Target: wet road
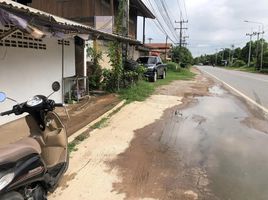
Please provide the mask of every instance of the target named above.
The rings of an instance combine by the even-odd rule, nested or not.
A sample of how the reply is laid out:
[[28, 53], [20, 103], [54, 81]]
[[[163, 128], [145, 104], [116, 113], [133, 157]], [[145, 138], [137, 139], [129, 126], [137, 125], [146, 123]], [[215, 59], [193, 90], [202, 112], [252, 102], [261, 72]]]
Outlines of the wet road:
[[[162, 143], [176, 149], [181, 160], [187, 168], [197, 172], [202, 175], [197, 180], [196, 184], [199, 190], [203, 195], [202, 199], [239, 200], [268, 200], [268, 135], [256, 126], [255, 128], [246, 123], [253, 116], [243, 103], [226, 91], [217, 86], [210, 88], [211, 96], [197, 97], [190, 107], [183, 109], [178, 109], [168, 123], [161, 139]], [[211, 192], [216, 197], [209, 198]], [[263, 119], [258, 119], [264, 123], [268, 123]], [[264, 130], [268, 131], [267, 126]]]
[[268, 93], [265, 91], [268, 91], [268, 76], [266, 75], [256, 74], [244, 72], [239, 71], [227, 70], [220, 68], [208, 66], [200, 66], [197, 68], [201, 70], [201, 71], [209, 73], [209, 74], [214, 76], [228, 84], [242, 93], [253, 101], [261, 107], [262, 107], [268, 111]]

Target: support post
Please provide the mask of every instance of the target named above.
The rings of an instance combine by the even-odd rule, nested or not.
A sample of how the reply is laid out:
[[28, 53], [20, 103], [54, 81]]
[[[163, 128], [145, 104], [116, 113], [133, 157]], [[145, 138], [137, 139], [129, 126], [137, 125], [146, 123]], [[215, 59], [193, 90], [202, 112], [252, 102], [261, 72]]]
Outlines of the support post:
[[64, 39], [62, 39], [62, 103], [64, 103], [65, 90], [65, 86], [64, 77], [65, 70], [64, 67], [65, 69], [64, 65], [65, 67], [64, 58], [64, 51], [65, 53], [64, 48]]
[[145, 34], [146, 23], [146, 19], [147, 18], [143, 17], [143, 44], [145, 44], [145, 39], [146, 35]]

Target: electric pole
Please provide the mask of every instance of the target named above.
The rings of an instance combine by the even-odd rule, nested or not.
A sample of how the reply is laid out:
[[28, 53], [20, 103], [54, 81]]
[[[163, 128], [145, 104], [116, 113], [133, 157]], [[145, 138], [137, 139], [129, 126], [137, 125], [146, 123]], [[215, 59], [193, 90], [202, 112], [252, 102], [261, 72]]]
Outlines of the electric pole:
[[168, 39], [168, 34], [166, 37], [165, 51], [165, 62], [167, 59], [167, 53]]
[[187, 47], [188, 43], [186, 41], [187, 38], [188, 40], [189, 36], [183, 36], [183, 42], [182, 43], [184, 47]]
[[[128, 37], [129, 33], [129, 0], [124, 0], [123, 11], [124, 14], [123, 15], [122, 25], [123, 35], [124, 37]], [[127, 61], [128, 57], [128, 46], [129, 46], [128, 42], [123, 42], [122, 45], [122, 51], [123, 63], [125, 63]]]
[[215, 64], [217, 67], [218, 54], [218, 49], [216, 49], [216, 55]]
[[150, 45], [152, 43], [150, 42], [154, 39], [152, 38], [148, 38], [149, 42]]
[[261, 43], [262, 41], [261, 46], [261, 61], [260, 65], [258, 64], [259, 52], [259, 45], [260, 35], [265, 33], [264, 32], [263, 30], [262, 32], [258, 31], [260, 32], [255, 32], [252, 34], [257, 35], [257, 40], [256, 55], [256, 69], [258, 70], [262, 69], [263, 55], [263, 39], [262, 39]]
[[233, 64], [234, 56], [234, 51], [235, 45], [233, 43], [231, 46], [232, 51], [231, 64], [232, 65]]
[[249, 48], [248, 62], [248, 68], [250, 65], [251, 60], [251, 56], [252, 42], [252, 38], [254, 35], [254, 33], [250, 33], [252, 34], [248, 33], [245, 35], [250, 37]]
[[183, 27], [184, 24], [188, 23], [188, 19], [187, 21], [181, 20], [179, 21], [175, 21], [176, 24], [179, 24], [179, 28], [175, 28], [175, 30], [179, 30], [180, 32], [180, 39], [179, 46], [182, 47], [182, 45], [186, 44], [185, 43], [184, 41], [183, 43], [183, 30], [187, 30], [188, 28]]

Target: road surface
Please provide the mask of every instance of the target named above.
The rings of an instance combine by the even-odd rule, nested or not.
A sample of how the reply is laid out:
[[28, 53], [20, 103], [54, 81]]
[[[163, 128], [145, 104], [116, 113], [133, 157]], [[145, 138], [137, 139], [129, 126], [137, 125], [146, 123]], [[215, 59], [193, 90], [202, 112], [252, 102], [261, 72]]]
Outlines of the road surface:
[[167, 199], [186, 200], [268, 200], [268, 129], [267, 120], [257, 115], [258, 111], [251, 109], [242, 101], [209, 77], [202, 74], [198, 71], [194, 81], [175, 81], [167, 85], [157, 88], [155, 94], [143, 102], [135, 102], [127, 105], [112, 117], [103, 128], [91, 132], [89, 138], [77, 145], [77, 151], [71, 153], [70, 166], [59, 187], [54, 194], [50, 195], [49, 200], [83, 199], [98, 200], [131, 200], [135, 199], [146, 200]]
[[243, 95], [248, 98], [252, 100], [251, 101], [256, 103], [260, 108], [264, 108], [267, 113], [268, 109], [268, 76], [266, 75], [257, 74], [245, 72], [230, 70], [228, 70], [216, 67], [206, 66], [198, 66], [198, 69], [211, 75], [222, 81], [238, 91]]

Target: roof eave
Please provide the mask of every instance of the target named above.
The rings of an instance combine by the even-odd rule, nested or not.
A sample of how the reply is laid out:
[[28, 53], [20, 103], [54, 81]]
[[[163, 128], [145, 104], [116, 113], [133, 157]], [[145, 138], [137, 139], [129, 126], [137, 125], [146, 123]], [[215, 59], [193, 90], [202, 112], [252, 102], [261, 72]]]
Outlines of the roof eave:
[[140, 0], [135, 0], [135, 3], [138, 3], [138, 7], [142, 9], [140, 10], [139, 11], [138, 15], [141, 16], [148, 18], [155, 19], [156, 17], [154, 15], [144, 3]]
[[31, 17], [31, 21], [35, 20], [35, 23], [43, 26], [48, 25], [61, 29], [64, 31], [69, 31], [81, 34], [88, 34], [98, 38], [101, 37], [105, 39], [112, 40], [116, 39], [120, 41], [127, 42], [131, 44], [140, 44], [140, 41], [118, 35], [105, 32], [97, 30], [92, 27], [88, 26], [69, 20], [41, 11], [31, 8], [15, 2], [8, 0], [0, 0], [0, 8], [4, 9], [15, 14], [22, 16], [22, 15], [27, 18]]

